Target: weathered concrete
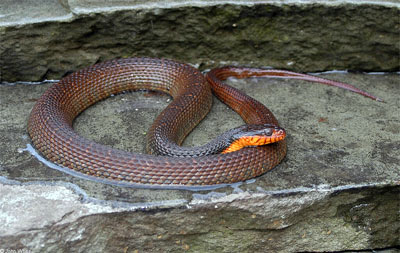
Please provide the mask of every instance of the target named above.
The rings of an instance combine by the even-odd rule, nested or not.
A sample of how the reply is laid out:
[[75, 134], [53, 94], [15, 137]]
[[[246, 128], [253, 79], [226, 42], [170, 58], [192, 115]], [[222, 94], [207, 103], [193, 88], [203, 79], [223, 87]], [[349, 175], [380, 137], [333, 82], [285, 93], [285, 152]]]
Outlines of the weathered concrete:
[[17, 1], [8, 0], [0, 2], [0, 37], [1, 81], [36, 81], [46, 79], [57, 79], [67, 72], [110, 58], [138, 56], [166, 57], [197, 64], [204, 69], [222, 63], [246, 63], [252, 65], [271, 66], [301, 71], [319, 71], [335, 69], [361, 70], [370, 71], [399, 71], [398, 53], [400, 49], [398, 35], [400, 30], [398, 1], [220, 1], [66, 1], [46, 0], [37, 5], [37, 1], [27, 0], [22, 4]]
[[[286, 159], [273, 170], [251, 182], [212, 191], [158, 190], [121, 188], [75, 178], [47, 167], [24, 149], [29, 141], [26, 131], [26, 123], [29, 112], [36, 100], [50, 84], [36, 85], [0, 85], [0, 146], [0, 211], [0, 245], [6, 248], [31, 250], [35, 252], [73, 251], [96, 252], [104, 251], [149, 252], [272, 252], [364, 250], [399, 246], [400, 165], [399, 75], [331, 74], [324, 77], [349, 82], [384, 99], [387, 103], [379, 103], [339, 89], [294, 81], [255, 79], [229, 82], [269, 106], [287, 130], [289, 152]], [[106, 100], [85, 111], [76, 121], [75, 126], [78, 132], [99, 142], [123, 149], [141, 152], [144, 146], [144, 134], [154, 118], [168, 101], [168, 97], [146, 92], [120, 95]], [[188, 138], [186, 144], [203, 143], [217, 134], [241, 123], [240, 118], [216, 100], [212, 112]]]

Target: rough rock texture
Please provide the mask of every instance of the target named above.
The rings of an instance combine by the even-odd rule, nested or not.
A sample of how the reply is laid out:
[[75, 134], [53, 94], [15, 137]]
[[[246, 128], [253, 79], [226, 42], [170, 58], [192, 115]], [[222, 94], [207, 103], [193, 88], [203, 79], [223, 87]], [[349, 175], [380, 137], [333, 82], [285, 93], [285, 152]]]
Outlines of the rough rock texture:
[[[173, 58], [194, 64], [203, 69], [229, 63], [259, 66], [270, 66], [305, 71], [340, 69], [377, 71], [399, 71], [399, 1], [393, 1], [294, 0], [272, 1], [234, 1], [212, 0], [205, 1], [85, 0], [33, 0], [1, 0], [0, 5], [0, 75], [0, 108], [0, 253], [7, 252], [308, 252], [357, 251], [398, 252], [400, 245], [400, 78], [398, 73], [380, 75], [332, 73], [323, 77], [350, 83], [385, 100], [381, 103], [339, 89], [296, 81], [260, 79], [228, 80], [231, 84], [265, 104], [272, 110], [288, 133], [288, 156], [276, 168], [256, 179], [212, 190], [169, 190], [126, 188], [80, 179], [55, 170], [33, 155], [26, 129], [27, 118], [35, 102], [52, 83], [6, 83], [18, 80], [25, 81], [60, 78], [68, 72], [105, 59], [141, 55]], [[139, 92], [112, 97], [93, 106], [80, 115], [74, 125], [77, 133], [101, 143], [130, 151], [143, 152], [146, 133], [155, 116], [164, 108], [170, 98], [153, 92]], [[199, 145], [221, 133], [243, 123], [239, 117], [216, 100], [212, 111], [187, 139], [184, 145]]]
[[204, 68], [225, 63], [243, 63], [260, 66], [271, 66], [301, 71], [319, 71], [337, 69], [371, 71], [399, 71], [399, 61], [397, 57], [400, 46], [398, 36], [400, 29], [399, 12], [399, 4], [371, 4], [367, 1], [351, 4], [344, 1], [335, 1], [336, 4], [324, 4], [329, 1], [310, 1], [314, 4], [298, 4], [294, 1], [267, 4], [262, 1], [247, 2], [247, 4], [223, 4], [227, 1], [208, 1], [208, 3], [173, 1], [131, 1], [123, 5], [116, 3], [81, 1], [52, 1], [48, 0], [49, 4], [38, 5], [35, 1], [28, 1], [23, 9], [18, 2], [9, 0], [0, 4], [0, 10], [4, 15], [0, 16], [1, 58], [1, 80], [6, 81], [34, 81], [46, 79], [58, 79], [67, 72], [110, 58], [138, 56], [167, 57], [200, 65]]
[[[37, 222], [39, 227], [26, 232], [22, 227], [13, 227], [11, 231], [18, 230], [18, 234], [7, 232], [0, 237], [0, 244], [12, 248], [25, 248], [38, 252], [190, 252], [269, 252], [340, 251], [344, 249], [358, 250], [363, 249], [368, 245], [372, 248], [382, 248], [391, 245], [398, 245], [399, 226], [394, 225], [398, 220], [398, 206], [392, 203], [400, 194], [399, 187], [392, 187], [384, 189], [377, 187], [363, 187], [356, 189], [318, 189], [310, 190], [300, 189], [291, 192], [273, 193], [239, 193], [216, 199], [200, 200], [193, 200], [183, 208], [160, 208], [156, 211], [150, 210], [136, 210], [132, 208], [128, 211], [108, 208], [90, 203], [82, 203], [72, 194], [63, 195], [65, 188], [53, 187], [52, 191], [39, 187], [27, 186], [13, 187], [1, 186], [2, 199], [8, 190], [19, 195], [18, 201], [12, 201], [13, 205], [18, 205], [19, 212], [11, 217], [21, 217], [21, 221], [26, 222], [22, 209], [36, 207], [44, 215], [48, 215], [46, 209], [56, 209], [52, 213], [65, 215], [61, 217], [43, 217], [43, 222]], [[58, 196], [51, 200], [39, 193], [43, 191], [66, 197], [61, 201]], [[94, 213], [93, 209], [102, 214], [88, 215]], [[77, 214], [77, 210], [84, 212]]]
[[[284, 161], [273, 170], [255, 180], [210, 191], [164, 190], [123, 188], [79, 179], [47, 167], [25, 149], [29, 141], [26, 131], [26, 121], [33, 104], [50, 84], [32, 85], [21, 84], [0, 86], [0, 134], [0, 192], [0, 248], [31, 250], [35, 252], [66, 252], [70, 251], [93, 252], [110, 251], [141, 252], [286, 252], [310, 251], [314, 252], [392, 248], [399, 245], [400, 224], [399, 220], [400, 192], [399, 83], [399, 75], [331, 74], [324, 77], [351, 83], [384, 99], [387, 103], [379, 103], [339, 89], [295, 81], [259, 79], [230, 81], [232, 85], [244, 91], [268, 106], [276, 115], [288, 132], [288, 154]], [[132, 93], [113, 97], [101, 102], [85, 111], [75, 122], [75, 128], [80, 134], [104, 144], [131, 151], [143, 152], [145, 134], [153, 119], [168, 102], [169, 97], [150, 93]], [[186, 146], [203, 143], [216, 135], [241, 123], [240, 118], [216, 100], [212, 112], [186, 140]]]

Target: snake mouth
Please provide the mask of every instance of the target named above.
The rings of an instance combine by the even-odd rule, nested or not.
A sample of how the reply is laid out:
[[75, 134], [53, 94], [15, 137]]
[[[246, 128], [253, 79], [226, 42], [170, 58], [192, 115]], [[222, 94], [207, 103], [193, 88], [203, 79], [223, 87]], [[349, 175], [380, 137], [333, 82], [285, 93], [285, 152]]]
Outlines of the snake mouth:
[[224, 154], [232, 152], [237, 151], [245, 147], [252, 147], [265, 145], [277, 142], [282, 140], [286, 137], [286, 133], [284, 129], [279, 127], [274, 127], [276, 128], [272, 129], [265, 134], [258, 134], [242, 136], [234, 141], [225, 149], [220, 153]]

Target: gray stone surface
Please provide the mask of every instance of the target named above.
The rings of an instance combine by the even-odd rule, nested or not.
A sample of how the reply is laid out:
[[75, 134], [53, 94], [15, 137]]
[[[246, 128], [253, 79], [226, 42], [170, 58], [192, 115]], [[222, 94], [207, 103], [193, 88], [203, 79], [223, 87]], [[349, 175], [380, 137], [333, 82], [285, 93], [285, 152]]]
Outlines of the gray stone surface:
[[245, 63], [251, 65], [271, 66], [301, 71], [319, 71], [337, 69], [376, 71], [399, 71], [398, 55], [399, 47], [398, 37], [400, 26], [398, 17], [400, 14], [398, 1], [217, 1], [49, 1], [14, 1], [8, 0], [0, 2], [0, 72], [2, 81], [36, 81], [46, 79], [57, 79], [67, 72], [110, 58], [138, 56], [168, 57], [199, 65], [202, 69], [225, 63]]
[[[253, 181], [210, 191], [164, 190], [122, 188], [79, 179], [47, 167], [24, 149], [29, 142], [26, 130], [26, 123], [29, 112], [36, 100], [51, 84], [30, 85], [26, 84], [0, 85], [0, 146], [0, 224], [0, 246], [7, 249], [24, 249], [36, 252], [61, 252], [74, 251], [87, 252], [114, 251], [139, 252], [278, 252], [360, 250], [391, 248], [399, 245], [400, 165], [399, 75], [330, 74], [323, 77], [349, 82], [384, 99], [384, 104], [335, 88], [295, 81], [265, 79], [233, 80], [229, 82], [267, 105], [276, 115], [288, 132], [288, 154], [284, 161], [273, 170]], [[140, 92], [116, 96], [99, 103], [85, 111], [76, 121], [75, 128], [80, 134], [102, 143], [126, 150], [143, 152], [144, 135], [154, 118], [169, 101], [167, 96], [146, 92]], [[219, 133], [242, 123], [240, 118], [216, 100], [212, 111], [186, 141], [185, 146], [205, 142]]]
[[[398, 74], [371, 75], [367, 74], [326, 74], [322, 76], [350, 83], [384, 99], [386, 103], [379, 103], [343, 90], [295, 81], [262, 79], [234, 80], [228, 82], [262, 102], [272, 110], [288, 133], [288, 155], [279, 166], [257, 179], [217, 189], [196, 191], [124, 188], [76, 178], [51, 168], [30, 153], [26, 124], [29, 113], [35, 102], [52, 83], [32, 83], [26, 82], [47, 79], [58, 79], [70, 71], [110, 58], [138, 56], [168, 57], [191, 63], [202, 69], [229, 64], [271, 66], [307, 72], [337, 69], [377, 71], [399, 71], [400, 1], [302, 0], [242, 1], [210, 0], [206, 1], [118, 0], [25, 0], [21, 1], [1, 0], [0, 7], [0, 252], [141, 252], [305, 252], [360, 251], [397, 252], [400, 245], [400, 101], [400, 78]], [[143, 152], [146, 132], [155, 117], [169, 101], [169, 97], [151, 92], [139, 92], [112, 97], [86, 110], [75, 122], [74, 127], [81, 134], [98, 142], [125, 150]], [[242, 123], [239, 117], [216, 100], [212, 111], [186, 140], [184, 145], [202, 144], [219, 134]]]

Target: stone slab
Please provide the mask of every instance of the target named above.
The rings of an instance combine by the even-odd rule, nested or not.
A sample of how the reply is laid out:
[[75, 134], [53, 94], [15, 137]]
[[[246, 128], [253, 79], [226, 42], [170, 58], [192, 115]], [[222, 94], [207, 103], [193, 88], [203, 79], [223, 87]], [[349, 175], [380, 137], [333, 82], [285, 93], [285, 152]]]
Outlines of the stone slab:
[[400, 46], [398, 42], [400, 6], [399, 1], [183, 1], [66, 1], [46, 0], [38, 4], [34, 1], [6, 1], [0, 2], [0, 81], [38, 81], [48, 79], [57, 79], [66, 73], [103, 60], [121, 57], [143, 56], [171, 58], [194, 64], [204, 69], [223, 64], [245, 64], [259, 66], [271, 66], [305, 72], [337, 69], [342, 70], [369, 71], [400, 71], [398, 56]]
[[11, 0], [2, 0], [0, 4], [0, 26], [12, 26], [16, 27], [21, 26], [32, 23], [51, 22], [56, 22], [70, 19], [74, 16], [69, 9], [64, 7], [60, 2], [62, 1], [52, 0], [40, 0], [42, 1], [28, 0], [19, 1]]
[[[351, 83], [384, 99], [387, 103], [378, 103], [342, 90], [299, 82], [266, 79], [230, 80], [232, 84], [269, 106], [288, 132], [288, 154], [284, 161], [273, 170], [254, 180], [217, 189], [197, 191], [123, 188], [80, 179], [50, 168], [30, 153], [26, 124], [29, 112], [37, 99], [51, 83], [31, 83], [27, 81], [58, 79], [69, 72], [105, 59], [136, 56], [170, 57], [190, 63], [202, 69], [228, 64], [278, 67], [306, 72], [339, 69], [362, 71], [398, 71], [400, 1], [301, 0], [247, 1], [150, 1], [134, 0], [130, 1], [72, 0], [15, 1], [3, 0], [0, 6], [0, 156], [0, 252], [274, 252], [308, 252], [357, 251], [398, 252], [400, 228], [398, 213], [400, 205], [400, 117], [399, 113], [400, 79], [398, 74], [379, 75], [331, 73], [322, 76]], [[154, 118], [169, 101], [170, 97], [150, 92], [117, 95], [85, 111], [76, 121], [74, 127], [82, 135], [107, 145], [131, 151], [143, 152], [146, 132]], [[226, 130], [241, 124], [240, 118], [216, 100], [212, 112], [185, 141], [185, 145], [202, 144]]]
[[[380, 103], [343, 90], [292, 80], [254, 79], [228, 81], [233, 85], [259, 100], [271, 109], [288, 132], [288, 156], [276, 168], [255, 180], [218, 189], [195, 191], [122, 188], [76, 178], [48, 167], [25, 149], [30, 142], [26, 130], [26, 121], [33, 104], [51, 83], [37, 84], [4, 84], [0, 86], [0, 191], [0, 246], [6, 249], [26, 249], [35, 252], [74, 251], [97, 252], [103, 251], [152, 252], [262, 252], [335, 251], [392, 248], [399, 245], [400, 224], [398, 218], [400, 187], [400, 158], [399, 74], [376, 75], [335, 73], [321, 76], [350, 83], [384, 99], [386, 103]], [[80, 134], [107, 145], [131, 151], [143, 152], [145, 134], [154, 118], [167, 104], [170, 97], [150, 92], [139, 92], [116, 96], [99, 103], [85, 111], [75, 122], [74, 127]], [[185, 145], [201, 144], [228, 129], [241, 124], [240, 118], [216, 100], [212, 111], [187, 139]]]

